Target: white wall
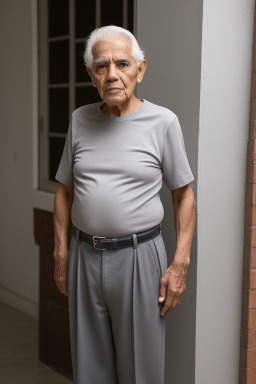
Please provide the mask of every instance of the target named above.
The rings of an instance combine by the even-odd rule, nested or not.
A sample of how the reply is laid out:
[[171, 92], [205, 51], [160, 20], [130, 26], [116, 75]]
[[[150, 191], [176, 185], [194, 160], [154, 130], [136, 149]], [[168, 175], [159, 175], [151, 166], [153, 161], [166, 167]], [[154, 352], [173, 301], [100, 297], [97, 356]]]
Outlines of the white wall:
[[203, 27], [199, 144], [198, 177], [198, 259], [197, 282], [196, 339], [196, 384], [233, 384], [238, 383], [240, 339], [243, 245], [246, 159], [249, 119], [254, 8], [255, 0], [204, 0]]

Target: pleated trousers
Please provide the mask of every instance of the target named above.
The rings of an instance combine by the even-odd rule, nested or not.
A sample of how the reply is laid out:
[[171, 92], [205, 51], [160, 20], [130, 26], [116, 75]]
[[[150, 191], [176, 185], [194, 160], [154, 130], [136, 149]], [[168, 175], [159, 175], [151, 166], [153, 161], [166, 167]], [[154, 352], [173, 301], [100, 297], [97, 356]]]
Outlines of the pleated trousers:
[[164, 384], [165, 352], [165, 318], [159, 314], [164, 304], [158, 302], [160, 280], [167, 267], [167, 258], [165, 246], [161, 233], [154, 238], [145, 242], [137, 244], [137, 236], [133, 233], [133, 246], [114, 250], [95, 250], [92, 245], [79, 241], [77, 229], [77, 236], [72, 236], [69, 249], [68, 262], [68, 292], [70, 336], [74, 384], [116, 384], [117, 376], [120, 384]]

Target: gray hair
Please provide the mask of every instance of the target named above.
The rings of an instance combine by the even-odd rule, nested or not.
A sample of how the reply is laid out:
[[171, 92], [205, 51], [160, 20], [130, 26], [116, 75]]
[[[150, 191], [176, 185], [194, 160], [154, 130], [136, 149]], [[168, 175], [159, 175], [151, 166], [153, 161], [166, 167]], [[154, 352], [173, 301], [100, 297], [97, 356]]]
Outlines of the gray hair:
[[124, 36], [132, 41], [132, 56], [135, 60], [138, 66], [140, 62], [144, 59], [144, 51], [140, 47], [136, 39], [132, 33], [128, 30], [118, 26], [114, 25], [105, 26], [98, 28], [94, 29], [86, 39], [85, 42], [85, 49], [83, 57], [84, 59], [85, 65], [91, 69], [93, 68], [93, 58], [92, 49], [95, 43], [99, 41], [107, 41], [111, 40], [116, 36]]

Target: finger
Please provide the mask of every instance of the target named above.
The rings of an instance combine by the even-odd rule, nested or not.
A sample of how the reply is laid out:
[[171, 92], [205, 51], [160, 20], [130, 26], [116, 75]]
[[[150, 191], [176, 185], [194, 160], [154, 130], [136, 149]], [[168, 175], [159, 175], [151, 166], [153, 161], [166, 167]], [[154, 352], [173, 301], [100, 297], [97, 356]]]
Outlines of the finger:
[[54, 279], [58, 288], [60, 292], [66, 294], [67, 296], [67, 278], [68, 274], [67, 267], [67, 262], [65, 259], [64, 263], [62, 259], [61, 262], [56, 261], [55, 266], [54, 275]]
[[56, 285], [59, 290], [60, 290], [59, 281], [57, 277], [56, 272], [54, 272], [54, 280]]
[[173, 290], [173, 289], [170, 284], [168, 284], [167, 289], [167, 297], [165, 301], [165, 305], [162, 307], [161, 311], [161, 315], [164, 316], [169, 310], [169, 312], [173, 310], [179, 303], [180, 302], [183, 291], [182, 292]]
[[65, 277], [59, 275], [59, 274], [55, 275], [54, 274], [54, 279], [56, 284], [58, 288], [61, 293], [67, 295], [67, 282], [66, 278], [63, 278]]
[[159, 299], [163, 301], [166, 297], [167, 286], [167, 282], [162, 278], [160, 281], [159, 297]]
[[181, 294], [178, 298], [173, 300], [171, 307], [165, 312], [165, 315], [169, 314], [171, 312], [177, 307], [178, 307], [179, 304], [180, 306], [180, 302], [181, 304], [183, 294]]
[[66, 279], [65, 290], [65, 295], [68, 296], [68, 282]]
[[62, 278], [60, 285], [61, 287], [61, 293], [67, 295], [67, 282], [66, 278]]
[[173, 297], [172, 293], [167, 292], [167, 297], [165, 301], [165, 303], [161, 310], [160, 314], [162, 315], [160, 316], [164, 316], [168, 310], [172, 307], [173, 303]]

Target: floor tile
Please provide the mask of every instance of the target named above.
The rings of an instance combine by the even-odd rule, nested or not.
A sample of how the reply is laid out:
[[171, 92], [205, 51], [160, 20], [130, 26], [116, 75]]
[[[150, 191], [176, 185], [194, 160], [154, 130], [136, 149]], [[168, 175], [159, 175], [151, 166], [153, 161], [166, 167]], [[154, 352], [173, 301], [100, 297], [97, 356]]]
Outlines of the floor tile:
[[71, 381], [40, 361], [38, 355], [38, 321], [31, 317], [5, 304], [0, 302], [0, 382], [6, 384], [44, 384], [48, 383], [55, 384], [71, 384]]

